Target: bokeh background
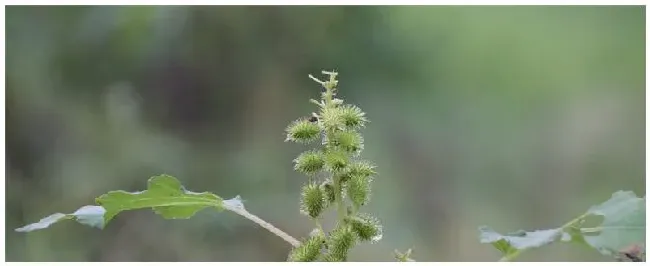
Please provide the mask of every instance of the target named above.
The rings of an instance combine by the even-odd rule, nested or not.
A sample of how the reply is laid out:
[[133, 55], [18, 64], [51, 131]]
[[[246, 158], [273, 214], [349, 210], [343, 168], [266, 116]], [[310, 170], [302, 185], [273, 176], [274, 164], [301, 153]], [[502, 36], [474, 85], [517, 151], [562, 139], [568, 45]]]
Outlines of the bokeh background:
[[[6, 258], [10, 261], [284, 261], [290, 247], [287, 243], [235, 214], [205, 211], [190, 220], [168, 221], [148, 211], [127, 212], [117, 217], [104, 231], [69, 222], [60, 223], [47, 230], [24, 234], [12, 230], [55, 212], [71, 212], [111, 189], [144, 190], [148, 177], [162, 173], [177, 176], [190, 191], [211, 191], [227, 199], [241, 194], [247, 209], [295, 236], [306, 236], [314, 225], [299, 213], [299, 191], [306, 178], [292, 171], [292, 159], [306, 147], [284, 141], [283, 130], [289, 122], [316, 110], [307, 100], [318, 96], [320, 87], [306, 76], [329, 68], [340, 72], [340, 96], [366, 111], [371, 122], [365, 130], [365, 157], [379, 165], [371, 203], [366, 209], [384, 222], [384, 238], [380, 243], [359, 245], [350, 256], [351, 261], [393, 261], [392, 250], [414, 248], [413, 258], [422, 261], [494, 261], [500, 257], [496, 249], [479, 243], [477, 227], [488, 224], [499, 232], [557, 227], [622, 189], [644, 195], [645, 8], [629, 6], [501, 7], [422, 6], [404, 7], [135, 7], [16, 7], [6, 7], [6, 166]], [[521, 261], [596, 261], [609, 260], [592, 250], [568, 245], [558, 245], [523, 253]]]

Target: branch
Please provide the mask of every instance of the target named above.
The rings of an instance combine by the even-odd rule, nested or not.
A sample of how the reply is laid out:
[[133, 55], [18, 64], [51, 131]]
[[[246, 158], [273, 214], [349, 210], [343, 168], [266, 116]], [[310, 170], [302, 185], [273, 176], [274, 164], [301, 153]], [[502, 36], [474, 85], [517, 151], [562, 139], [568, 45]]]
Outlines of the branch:
[[266, 229], [272, 233], [280, 237], [293, 246], [297, 248], [300, 244], [300, 241], [291, 236], [255, 215], [250, 213], [245, 209], [243, 204], [238, 196], [232, 199], [223, 201], [225, 209], [226, 209], [246, 218]]

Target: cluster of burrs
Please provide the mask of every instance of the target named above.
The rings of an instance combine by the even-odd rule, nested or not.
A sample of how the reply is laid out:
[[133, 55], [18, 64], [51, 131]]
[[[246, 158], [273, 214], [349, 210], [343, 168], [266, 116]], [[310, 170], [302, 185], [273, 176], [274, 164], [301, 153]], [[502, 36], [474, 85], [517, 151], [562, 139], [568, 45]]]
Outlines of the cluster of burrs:
[[[382, 229], [377, 219], [368, 214], [359, 212], [360, 208], [369, 202], [373, 177], [376, 173], [373, 164], [359, 157], [363, 147], [363, 138], [359, 131], [368, 121], [361, 109], [354, 105], [344, 104], [343, 100], [336, 97], [338, 81], [336, 72], [323, 71], [322, 73], [329, 76], [328, 80], [322, 81], [310, 75], [309, 77], [320, 84], [324, 88], [320, 101], [310, 100], [319, 107], [318, 113], [314, 113], [309, 117], [305, 117], [291, 123], [286, 130], [287, 136], [286, 140], [304, 144], [311, 144], [321, 139], [321, 144], [317, 148], [303, 152], [294, 161], [294, 169], [308, 176], [308, 182], [302, 187], [301, 212], [311, 218], [317, 226], [307, 239], [303, 240], [300, 245], [292, 250], [288, 257], [288, 261], [346, 261], [351, 248], [364, 241], [375, 242], [382, 238]], [[336, 208], [338, 217], [335, 227], [327, 233], [318, 219], [329, 207]]]

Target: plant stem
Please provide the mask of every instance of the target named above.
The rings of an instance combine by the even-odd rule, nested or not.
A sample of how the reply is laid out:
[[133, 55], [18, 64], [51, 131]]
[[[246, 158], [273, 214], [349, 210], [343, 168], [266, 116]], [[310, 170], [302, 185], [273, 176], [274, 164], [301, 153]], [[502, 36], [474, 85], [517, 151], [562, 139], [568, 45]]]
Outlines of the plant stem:
[[323, 228], [323, 227], [318, 219], [319, 218], [314, 218], [313, 220], [319, 230], [321, 235], [324, 236], [325, 236], [325, 232]]
[[[329, 75], [329, 80], [325, 82], [320, 81], [324, 88], [325, 88], [325, 92], [323, 96], [323, 99], [325, 103], [325, 108], [334, 108], [333, 103], [334, 91], [337, 82], [336, 77], [337, 73], [324, 71], [322, 72]], [[335, 200], [337, 208], [338, 219], [340, 222], [343, 221], [346, 215], [346, 207], [344, 202], [342, 198], [342, 188], [340, 178], [333, 176], [333, 183], [335, 194]], [[326, 133], [327, 140], [331, 139], [332, 135], [334, 134], [334, 130], [328, 129]], [[310, 76], [313, 79], [318, 81], [318, 80]]]
[[342, 188], [340, 182], [340, 178], [335, 177], [334, 180], [335, 201], [336, 203], [337, 209], [338, 219], [340, 222], [344, 220], [346, 214], [345, 205], [342, 198]]
[[579, 230], [583, 233], [598, 233], [602, 231], [604, 229], [601, 227], [597, 227], [593, 228], [582, 228]]
[[[578, 217], [565, 224], [561, 227], [559, 228], [558, 232], [558, 236], [562, 234], [565, 230], [566, 229], [573, 226], [583, 220], [588, 214], [586, 213]], [[524, 251], [526, 249], [518, 249], [518, 250], [503, 257], [498, 261], [502, 262], [511, 261], [520, 255], [520, 253]]]
[[298, 240], [281, 230], [277, 228], [271, 224], [263, 220], [257, 216], [250, 213], [242, 206], [225, 206], [226, 209], [244, 217], [250, 220], [271, 232], [272, 233], [280, 237], [293, 246], [297, 247], [301, 244]]

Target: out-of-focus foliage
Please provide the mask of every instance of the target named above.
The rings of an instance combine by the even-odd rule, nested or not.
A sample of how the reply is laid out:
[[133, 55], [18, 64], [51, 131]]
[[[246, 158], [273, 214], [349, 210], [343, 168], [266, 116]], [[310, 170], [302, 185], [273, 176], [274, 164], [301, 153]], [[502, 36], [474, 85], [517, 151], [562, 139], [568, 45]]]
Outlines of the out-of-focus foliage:
[[593, 232], [589, 232], [584, 237], [585, 242], [597, 249], [602, 253], [608, 255], [612, 254], [628, 246], [638, 243], [645, 243], [645, 235], [646, 223], [645, 214], [646, 210], [645, 197], [641, 198], [636, 197], [635, 193], [621, 191], [614, 194], [610, 200], [599, 205], [591, 207], [587, 214], [596, 216], [604, 218], [602, 223], [597, 226]]
[[[111, 190], [139, 191], [147, 177], [163, 172], [178, 177], [185, 186], [230, 198], [241, 193], [249, 210], [294, 236], [307, 237], [313, 224], [299, 212], [300, 187], [307, 177], [292, 171], [292, 161], [301, 148], [283, 142], [286, 123], [313, 107], [306, 99], [316, 98], [320, 92], [306, 76], [326, 68], [341, 72], [340, 95], [365, 111], [372, 122], [364, 129], [365, 157], [377, 164], [378, 177], [373, 185], [373, 201], [365, 208], [383, 222], [383, 239], [378, 243], [360, 245], [350, 255], [349, 260], [391, 261], [390, 250], [413, 248], [417, 261], [494, 261], [500, 257], [477, 240], [476, 227], [488, 223], [498, 232], [514, 228], [548, 228], [566, 221], [613, 190], [629, 190], [644, 196], [645, 8], [632, 6], [510, 7], [119, 7], [16, 7], [6, 7], [6, 233], [6, 252], [8, 261], [285, 261], [291, 246], [256, 225], [224, 213], [200, 212], [191, 220], [168, 221], [147, 212], [128, 212], [115, 218], [105, 230], [96, 230], [69, 222], [26, 235], [12, 230], [59, 210], [70, 210], [93, 201], [95, 196]], [[552, 261], [605, 260], [603, 255], [580, 248], [552, 248], [527, 251], [518, 260]], [[324, 225], [334, 227], [333, 216]]]
[[[617, 191], [608, 201], [593, 206], [585, 213], [558, 228], [548, 229], [529, 232], [522, 230], [513, 233], [502, 235], [483, 225], [479, 230], [481, 242], [491, 244], [503, 254], [502, 261], [509, 261], [515, 259], [522, 251], [551, 244], [559, 240], [586, 245], [605, 255], [614, 256], [627, 247], [645, 243], [645, 197], [639, 198], [631, 191]], [[597, 216], [603, 220], [596, 224], [587, 222]]]

